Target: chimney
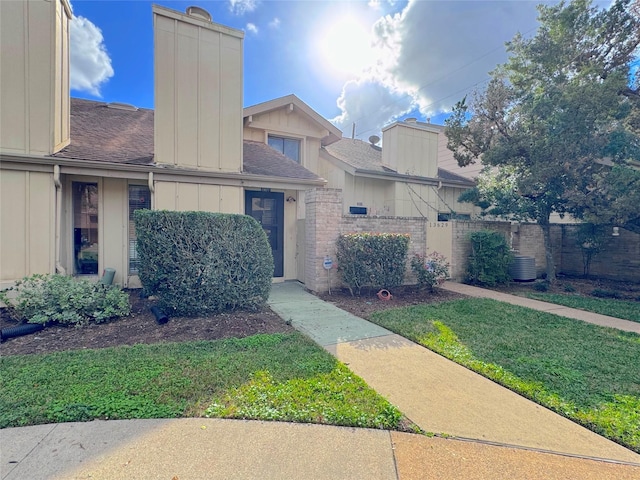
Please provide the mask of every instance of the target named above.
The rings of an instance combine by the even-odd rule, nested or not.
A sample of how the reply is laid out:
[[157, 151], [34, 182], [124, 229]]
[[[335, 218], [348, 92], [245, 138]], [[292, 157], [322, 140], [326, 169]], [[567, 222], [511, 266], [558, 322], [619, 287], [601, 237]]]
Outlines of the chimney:
[[402, 174], [407, 174], [431, 178], [437, 178], [438, 130], [430, 124], [419, 122], [414, 118], [409, 118], [402, 122], [396, 122], [382, 129], [383, 135], [382, 164]]
[[155, 162], [183, 167], [225, 172], [240, 172], [242, 168], [243, 63], [243, 32], [211, 22], [211, 17], [207, 11], [198, 7], [190, 7], [183, 13], [153, 5], [155, 81], [155, 127], [154, 138]]
[[48, 1], [0, 1], [0, 106], [0, 152], [39, 156], [53, 154], [69, 144], [70, 125], [69, 58], [69, 25], [72, 15], [68, 0], [52, 0]]

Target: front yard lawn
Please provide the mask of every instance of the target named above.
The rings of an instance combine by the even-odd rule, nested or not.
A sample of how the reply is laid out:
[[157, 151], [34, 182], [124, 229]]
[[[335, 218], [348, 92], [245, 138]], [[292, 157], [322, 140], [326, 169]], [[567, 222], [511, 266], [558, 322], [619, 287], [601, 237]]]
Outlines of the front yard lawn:
[[636, 322], [640, 322], [640, 302], [629, 300], [624, 300], [600, 298], [586, 297], [581, 295], [573, 294], [537, 293], [528, 293], [526, 296], [530, 298], [565, 306], [632, 321]]
[[79, 350], [40, 355], [19, 355], [0, 358], [0, 428], [48, 423], [100, 419], [165, 418], [207, 416], [308, 422], [365, 427], [394, 429], [400, 426], [401, 413], [329, 354], [299, 333], [261, 334], [239, 339], [115, 347], [95, 350]]
[[421, 305], [379, 312], [371, 315], [370, 320], [465, 366], [635, 451], [640, 453], [640, 335], [597, 326], [579, 321], [487, 299], [464, 299], [433, 305]]

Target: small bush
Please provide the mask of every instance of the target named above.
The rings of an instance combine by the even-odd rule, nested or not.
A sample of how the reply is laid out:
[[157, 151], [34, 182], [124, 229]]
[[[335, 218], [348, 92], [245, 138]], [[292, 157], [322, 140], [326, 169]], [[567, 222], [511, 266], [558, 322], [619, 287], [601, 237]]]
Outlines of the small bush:
[[[25, 322], [43, 324], [54, 322], [61, 324], [85, 324], [91, 322], [100, 323], [116, 317], [124, 316], [130, 314], [129, 296], [117, 287], [75, 279], [69, 276], [36, 274], [18, 281], [15, 286], [0, 293], [0, 300], [6, 304], [12, 317], [17, 320]], [[16, 291], [15, 295], [9, 295], [8, 291]]]
[[535, 282], [533, 286], [533, 288], [537, 291], [541, 292], [545, 292], [549, 290], [550, 286], [549, 282], [545, 280], [546, 281]]
[[573, 285], [569, 284], [565, 284], [563, 288], [565, 292], [569, 293], [573, 293], [576, 292], [576, 288]]
[[418, 284], [421, 288], [427, 288], [432, 292], [434, 287], [443, 283], [449, 276], [449, 265], [445, 257], [437, 252], [433, 252], [425, 257], [416, 253], [412, 259], [411, 264], [412, 269], [417, 276]]
[[610, 290], [597, 288], [593, 290], [592, 289], [591, 294], [592, 296], [600, 298], [605, 298], [618, 299], [622, 297], [623, 296], [619, 293], [613, 290]]
[[409, 236], [402, 234], [382, 234], [361, 233], [357, 234], [346, 234], [339, 237], [336, 244], [339, 269], [352, 295], [356, 292], [360, 295], [362, 287], [383, 288], [390, 288], [402, 285], [406, 268], [406, 260], [409, 243]]
[[137, 210], [134, 215], [137, 235], [137, 249], [140, 259], [139, 276], [147, 293], [157, 295], [161, 306], [174, 315], [192, 316], [212, 314], [235, 309], [257, 309], [263, 306], [269, 296], [274, 267], [271, 249], [264, 230], [254, 218], [245, 215], [213, 213]]
[[471, 233], [469, 236], [471, 242], [472, 250], [467, 269], [466, 280], [467, 283], [491, 286], [508, 283], [511, 279], [509, 272], [509, 268], [513, 260], [513, 256], [505, 239], [502, 235], [496, 232], [486, 230]]

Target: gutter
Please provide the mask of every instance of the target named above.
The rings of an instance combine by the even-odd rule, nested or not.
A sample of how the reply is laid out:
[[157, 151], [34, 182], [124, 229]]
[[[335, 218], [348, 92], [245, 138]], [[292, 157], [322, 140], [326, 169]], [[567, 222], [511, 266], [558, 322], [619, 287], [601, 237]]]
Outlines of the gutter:
[[61, 240], [61, 218], [62, 196], [62, 185], [60, 179], [60, 165], [54, 165], [53, 177], [55, 188], [55, 272], [66, 276], [66, 271], [60, 262]]
[[440, 188], [444, 186], [463, 188], [472, 188], [475, 184], [471, 182], [445, 180], [438, 178], [425, 177], [388, 172], [381, 172], [363, 169], [355, 169], [355, 176], [372, 178], [397, 180], [401, 180], [402, 182], [420, 184], [434, 186]]
[[171, 166], [154, 164], [140, 165], [83, 160], [44, 156], [36, 157], [18, 154], [1, 154], [0, 159], [6, 169], [6, 162], [13, 162], [18, 164], [59, 166], [62, 174], [86, 174], [85, 169], [104, 170], [106, 175], [113, 177], [112, 172], [122, 172], [120, 176], [125, 178], [148, 179], [149, 173], [154, 173], [154, 181], [171, 181], [168, 177], [172, 176], [185, 177], [191, 177], [191, 180], [181, 179], [190, 183], [213, 183], [211, 182], [202, 182], [201, 179], [210, 179], [223, 180], [223, 184], [229, 185], [265, 187], [264, 183], [271, 183], [292, 186], [296, 189], [300, 186], [325, 186], [327, 181], [321, 178], [317, 180], [292, 178], [252, 174], [237, 172], [219, 172], [202, 170], [178, 168]]

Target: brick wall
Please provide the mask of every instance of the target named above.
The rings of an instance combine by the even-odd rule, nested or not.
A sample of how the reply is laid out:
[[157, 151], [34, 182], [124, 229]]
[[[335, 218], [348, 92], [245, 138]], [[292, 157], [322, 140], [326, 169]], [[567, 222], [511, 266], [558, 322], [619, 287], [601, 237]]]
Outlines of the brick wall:
[[[324, 292], [328, 290], [327, 273], [323, 266], [325, 256], [330, 256], [337, 267], [335, 243], [340, 234], [364, 232], [371, 233], [390, 233], [409, 234], [410, 240], [407, 261], [407, 283], [416, 283], [411, 271], [409, 262], [411, 257], [414, 253], [424, 254], [426, 250], [426, 219], [409, 217], [374, 217], [354, 215], [342, 215], [342, 191], [338, 189], [315, 189], [306, 191], [305, 198], [307, 209], [305, 226], [307, 245], [305, 269], [305, 284], [308, 289], [318, 292]], [[331, 284], [332, 288], [343, 286], [336, 268], [331, 270]]]
[[[428, 221], [424, 218], [404, 217], [376, 217], [352, 215], [342, 215], [342, 190], [320, 188], [307, 191], [305, 196], [306, 210], [305, 230], [306, 234], [305, 286], [312, 291], [325, 292], [328, 288], [327, 273], [323, 266], [324, 256], [330, 256], [336, 267], [335, 242], [340, 234], [359, 232], [409, 234], [410, 238], [406, 282], [414, 284], [415, 280], [409, 265], [410, 257], [415, 253], [426, 254], [428, 245], [427, 230]], [[508, 222], [478, 221], [452, 221], [452, 242], [450, 264], [451, 279], [463, 281], [472, 246], [468, 237], [471, 232], [485, 229], [500, 232], [517, 254], [535, 257], [536, 271], [539, 278], [545, 271], [546, 264], [542, 231], [537, 224], [512, 224]], [[619, 228], [619, 237], [608, 237], [602, 252], [592, 259], [591, 274], [601, 278], [624, 281], [640, 282], [640, 235]], [[554, 259], [558, 273], [579, 276], [584, 272], [581, 251], [575, 240], [576, 225], [564, 224], [551, 225], [551, 236], [554, 247]], [[343, 285], [335, 267], [331, 272], [332, 288]]]
[[[590, 269], [590, 276], [618, 281], [640, 283], [640, 235], [619, 227], [619, 236], [607, 235], [601, 252], [593, 256]], [[583, 265], [582, 252], [576, 241], [577, 226], [573, 225], [561, 225], [562, 241], [559, 247], [562, 256], [561, 273], [578, 276], [583, 274]]]

